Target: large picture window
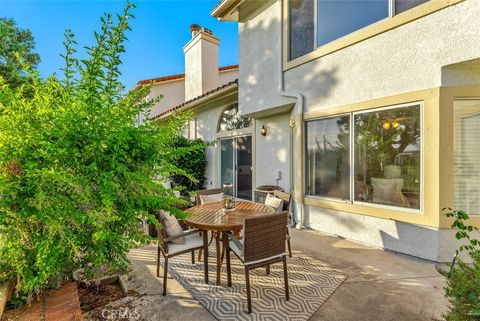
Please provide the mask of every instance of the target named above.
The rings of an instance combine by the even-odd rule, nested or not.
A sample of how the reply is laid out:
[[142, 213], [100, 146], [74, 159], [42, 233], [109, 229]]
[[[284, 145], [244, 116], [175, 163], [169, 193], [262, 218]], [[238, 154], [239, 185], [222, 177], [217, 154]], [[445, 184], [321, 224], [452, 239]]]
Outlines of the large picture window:
[[414, 105], [405, 107], [355, 114], [354, 119], [354, 179], [355, 201], [367, 202], [384, 205], [420, 209], [420, 166], [421, 162], [420, 125], [420, 105]]
[[310, 195], [322, 196], [344, 200], [350, 200], [350, 185], [349, 181], [350, 161], [350, 130], [349, 132], [350, 115], [344, 116], [328, 118], [307, 122], [306, 127], [306, 135], [307, 145], [306, 147], [308, 180], [307, 183], [307, 189]]
[[332, 198], [353, 202], [367, 203], [413, 209], [421, 209], [421, 104], [413, 104], [407, 106], [386, 108], [315, 120], [306, 122], [306, 185], [308, 195]]
[[431, 0], [289, 0], [289, 37], [290, 41], [289, 48], [289, 59], [292, 60], [313, 51], [317, 48], [340, 38], [386, 18], [394, 16]]

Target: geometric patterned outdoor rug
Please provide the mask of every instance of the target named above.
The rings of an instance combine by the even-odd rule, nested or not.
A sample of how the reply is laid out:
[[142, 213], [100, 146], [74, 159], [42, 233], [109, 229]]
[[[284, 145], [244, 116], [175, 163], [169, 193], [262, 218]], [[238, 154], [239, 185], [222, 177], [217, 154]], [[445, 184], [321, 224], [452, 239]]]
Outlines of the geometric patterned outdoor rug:
[[297, 252], [287, 260], [290, 295], [290, 300], [286, 302], [285, 297], [283, 278], [283, 266], [281, 262], [271, 266], [271, 274], [267, 276], [264, 267], [250, 271], [252, 306], [252, 314], [247, 313], [247, 304], [244, 269], [239, 260], [232, 254], [232, 287], [226, 287], [226, 268], [224, 263], [222, 267], [222, 286], [215, 286], [215, 279], [216, 271], [214, 250], [212, 251], [209, 260], [209, 268], [210, 284], [204, 284], [203, 262], [198, 262], [194, 265], [191, 264], [191, 256], [187, 254], [176, 257], [169, 260], [169, 273], [197, 300], [219, 320], [232, 321], [236, 320], [255, 321], [265, 320], [272, 321], [303, 321], [308, 320], [341, 284], [347, 277], [337, 271], [330, 268], [320, 261]]

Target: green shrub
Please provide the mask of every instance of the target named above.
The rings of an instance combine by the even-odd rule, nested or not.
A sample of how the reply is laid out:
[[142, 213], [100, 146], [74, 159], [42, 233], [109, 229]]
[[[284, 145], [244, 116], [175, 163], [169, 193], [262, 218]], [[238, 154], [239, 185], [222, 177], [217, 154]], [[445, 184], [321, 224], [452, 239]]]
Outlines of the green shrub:
[[447, 209], [445, 216], [450, 217], [455, 219], [451, 227], [457, 230], [456, 237], [459, 240], [465, 240], [468, 242], [459, 248], [459, 252], [467, 251], [469, 256], [472, 260], [472, 263], [466, 263], [459, 259], [447, 275], [447, 284], [445, 288], [445, 294], [451, 304], [449, 311], [445, 316], [447, 321], [459, 321], [480, 320], [480, 241], [472, 237], [470, 233], [478, 230], [476, 227], [466, 224], [470, 216], [463, 211], [454, 211]]
[[31, 85], [24, 85], [14, 89], [0, 81], [0, 283], [9, 279], [17, 279], [16, 301], [30, 300], [47, 289], [55, 287], [72, 278], [73, 272], [82, 268], [90, 278], [107, 270], [123, 270], [129, 267], [127, 251], [143, 237], [138, 228], [140, 222], [146, 218], [154, 219], [149, 213], [156, 209], [168, 210], [179, 216], [184, 214], [175, 207], [180, 201], [153, 178], [160, 176], [166, 177], [186, 173], [167, 161], [188, 151], [171, 149], [172, 143], [189, 116], [176, 116], [159, 126], [147, 121], [138, 127], [133, 121], [141, 111], [150, 109], [155, 102], [144, 100], [150, 88], [135, 89], [125, 94], [125, 89], [119, 80], [120, 55], [124, 50], [125, 34], [133, 5], [128, 3], [121, 15], [103, 17], [101, 31], [95, 34], [96, 44], [87, 49], [87, 57], [81, 60], [75, 59], [76, 45], [73, 34], [66, 30], [64, 79], [60, 80], [54, 75], [44, 81], [36, 72], [31, 72]]
[[172, 178], [174, 183], [184, 188], [182, 192], [185, 196], [192, 192], [205, 188], [206, 178], [205, 174], [208, 162], [206, 158], [205, 149], [212, 144], [201, 140], [203, 139], [190, 140], [180, 135], [178, 135], [173, 143], [173, 148], [180, 150], [184, 150], [185, 152], [176, 154], [176, 155], [171, 162], [178, 168], [192, 175], [194, 179], [189, 178], [184, 175], [173, 175]]

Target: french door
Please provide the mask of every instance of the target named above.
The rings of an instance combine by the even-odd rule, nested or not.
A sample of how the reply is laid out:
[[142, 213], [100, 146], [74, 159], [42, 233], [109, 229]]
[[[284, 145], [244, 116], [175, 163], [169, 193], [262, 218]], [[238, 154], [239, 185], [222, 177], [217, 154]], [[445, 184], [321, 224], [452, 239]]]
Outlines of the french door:
[[251, 134], [246, 136], [223, 138], [220, 141], [220, 180], [221, 186], [226, 183], [233, 183], [235, 196], [241, 199], [252, 200], [252, 138]]

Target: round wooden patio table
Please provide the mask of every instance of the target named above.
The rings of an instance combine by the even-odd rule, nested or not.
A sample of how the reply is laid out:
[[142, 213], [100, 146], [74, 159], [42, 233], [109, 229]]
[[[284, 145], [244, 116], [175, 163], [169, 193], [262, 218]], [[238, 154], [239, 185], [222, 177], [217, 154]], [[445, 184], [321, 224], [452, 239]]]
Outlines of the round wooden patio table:
[[216, 245], [216, 263], [217, 267], [216, 272], [216, 284], [220, 286], [220, 271], [222, 263], [222, 259], [221, 236], [225, 243], [227, 239], [224, 233], [229, 231], [234, 232], [240, 231], [243, 228], [244, 218], [253, 216], [274, 213], [274, 209], [268, 205], [253, 202], [237, 201], [236, 204], [235, 210], [226, 212], [222, 211], [222, 205], [220, 202], [194, 206], [185, 211], [191, 214], [184, 221], [187, 225], [191, 227], [214, 232], [214, 234]]

